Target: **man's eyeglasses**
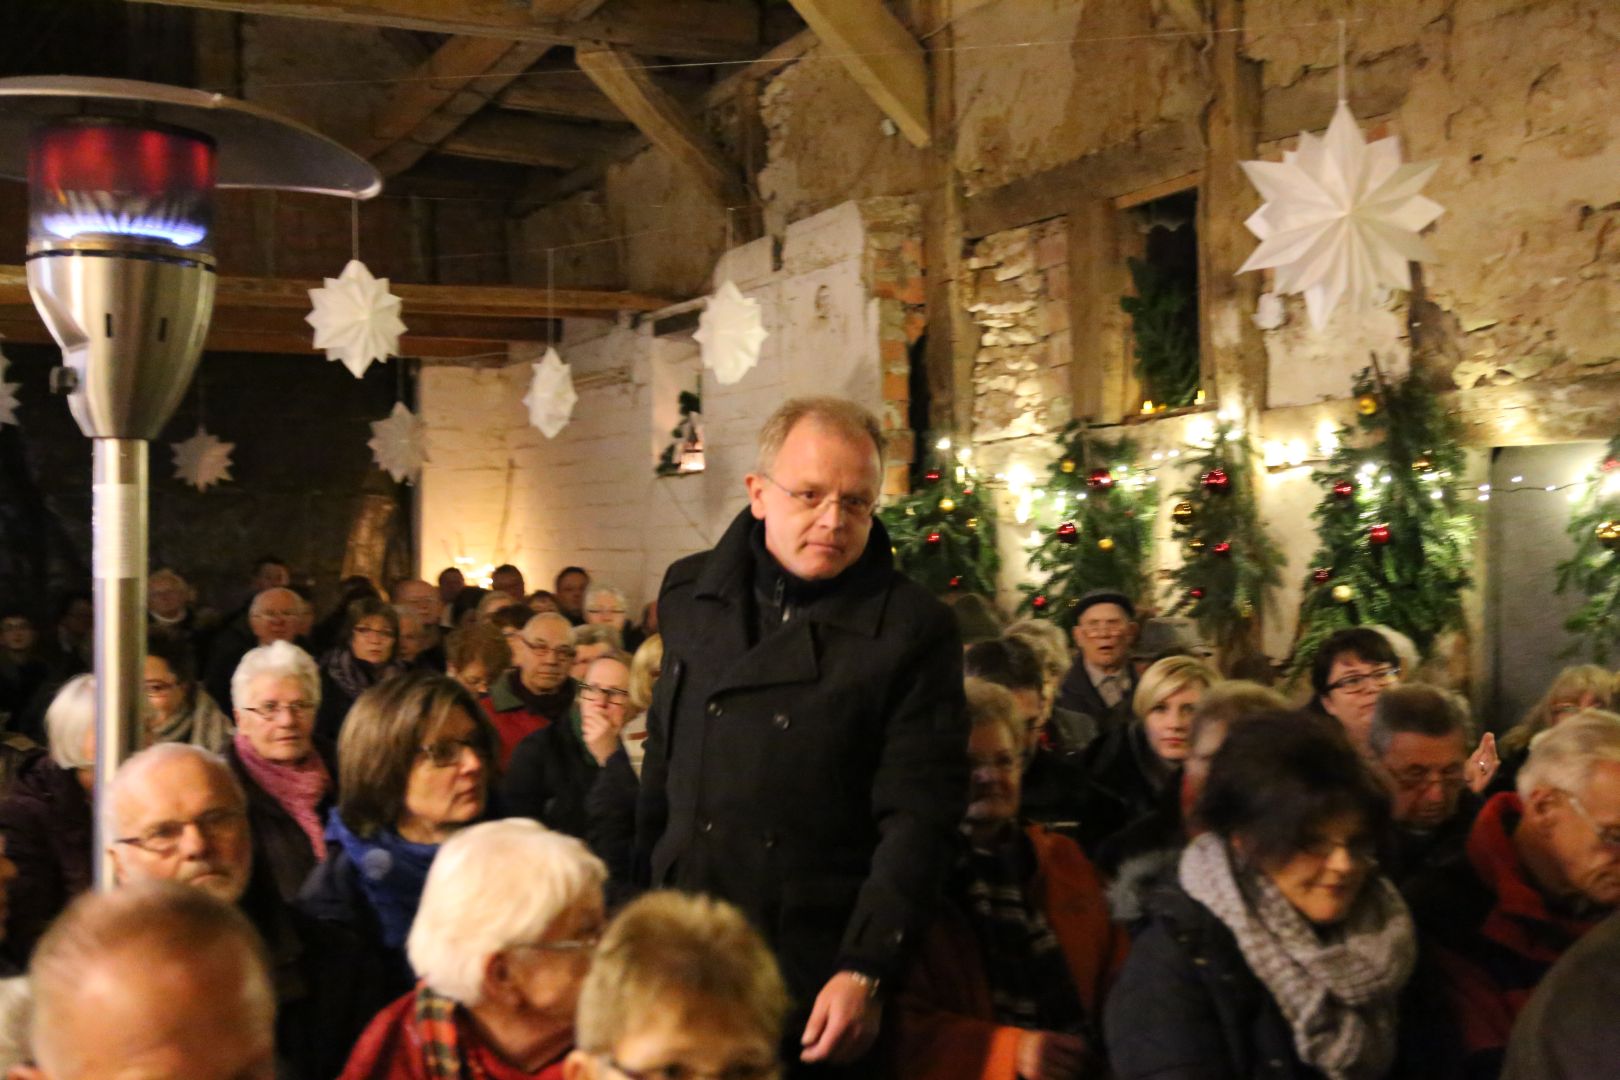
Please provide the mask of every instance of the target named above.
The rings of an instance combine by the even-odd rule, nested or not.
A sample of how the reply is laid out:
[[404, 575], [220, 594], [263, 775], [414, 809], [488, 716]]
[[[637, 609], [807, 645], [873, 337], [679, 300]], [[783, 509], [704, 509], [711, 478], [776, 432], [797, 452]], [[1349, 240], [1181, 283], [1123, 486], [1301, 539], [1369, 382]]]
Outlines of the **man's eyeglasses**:
[[1094, 638], [1111, 637], [1123, 634], [1128, 629], [1128, 622], [1116, 620], [1107, 622], [1091, 623], [1080, 623], [1079, 629], [1083, 635]]
[[1354, 693], [1369, 689], [1380, 690], [1386, 685], [1397, 680], [1401, 669], [1397, 666], [1390, 666], [1372, 671], [1348, 675], [1327, 685], [1328, 692], [1343, 690]]
[[273, 702], [266, 702], [256, 706], [243, 706], [244, 711], [251, 713], [266, 721], [273, 721], [278, 714], [284, 712], [294, 719], [299, 719], [307, 716], [315, 710], [315, 704], [309, 701], [299, 700], [285, 703]]
[[281, 621], [293, 619], [300, 616], [301, 612], [293, 610], [263, 610], [253, 613], [253, 617], [261, 618], [272, 621]]
[[554, 647], [543, 641], [531, 641], [520, 637], [519, 640], [539, 659], [543, 660], [553, 656], [562, 661], [570, 661], [576, 656], [576, 650], [571, 646], [558, 646]]
[[763, 478], [792, 498], [802, 512], [809, 514], [819, 514], [830, 500], [835, 500], [843, 513], [858, 521], [870, 518], [875, 510], [876, 498], [858, 495], [837, 495], [814, 488], [795, 490], [787, 487], [768, 474], [760, 473]]
[[483, 758], [485, 751], [483, 745], [480, 741], [465, 739], [443, 739], [431, 743], [422, 745], [418, 751], [436, 767], [443, 768], [454, 766], [461, 761], [464, 750], [471, 749], [477, 757]]
[[703, 1071], [691, 1068], [681, 1063], [674, 1063], [642, 1069], [632, 1069], [618, 1062], [608, 1055], [597, 1055], [599, 1060], [611, 1070], [631, 1080], [772, 1080], [779, 1075], [779, 1067], [775, 1062], [741, 1063], [729, 1065], [717, 1071]]
[[175, 682], [149, 681], [144, 684], [144, 692], [149, 696], [162, 694], [170, 692], [178, 688], [179, 684]]
[[598, 686], [582, 682], [579, 687], [579, 696], [582, 701], [604, 700], [607, 705], [614, 706], [621, 706], [627, 703], [629, 696], [628, 691], [622, 689]]
[[187, 828], [194, 826], [206, 840], [213, 842], [233, 833], [245, 823], [246, 815], [243, 810], [231, 808], [219, 808], [205, 812], [193, 819], [182, 821], [165, 821], [152, 825], [134, 836], [115, 839], [117, 844], [134, 846], [155, 855], [167, 856], [176, 853]]
[[622, 616], [626, 615], [625, 609], [619, 608], [609, 608], [594, 607], [586, 609], [586, 614], [592, 616]]
[[603, 935], [602, 928], [598, 929], [584, 933], [574, 938], [521, 944], [513, 948], [565, 953], [593, 953], [599, 945]]
[[1427, 769], [1415, 767], [1390, 773], [1398, 787], [1405, 792], [1413, 792], [1423, 790], [1437, 784], [1447, 790], [1459, 790], [1467, 783], [1461, 764], [1440, 769]]
[[1593, 819], [1579, 798], [1574, 793], [1565, 792], [1568, 802], [1577, 813], [1593, 830], [1600, 844], [1607, 848], [1620, 850], [1620, 825], [1601, 825]]

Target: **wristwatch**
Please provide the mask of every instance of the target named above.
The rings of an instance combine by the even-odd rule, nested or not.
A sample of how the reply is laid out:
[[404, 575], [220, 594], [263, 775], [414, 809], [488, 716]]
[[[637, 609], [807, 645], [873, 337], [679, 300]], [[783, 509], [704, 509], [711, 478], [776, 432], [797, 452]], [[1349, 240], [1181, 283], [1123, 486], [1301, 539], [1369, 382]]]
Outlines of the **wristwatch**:
[[881, 987], [881, 978], [857, 970], [845, 969], [843, 973], [847, 975], [865, 990], [869, 1001], [877, 1000]]

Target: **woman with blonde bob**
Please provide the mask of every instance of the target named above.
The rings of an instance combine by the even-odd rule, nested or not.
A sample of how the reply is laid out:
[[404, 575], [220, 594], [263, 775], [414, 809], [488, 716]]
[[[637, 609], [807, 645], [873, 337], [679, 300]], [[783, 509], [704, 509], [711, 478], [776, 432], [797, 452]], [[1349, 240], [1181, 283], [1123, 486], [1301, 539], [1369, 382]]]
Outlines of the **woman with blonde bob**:
[[472, 826], [446, 842], [430, 870], [407, 945], [409, 959], [421, 982], [382, 1011], [359, 1040], [342, 1076], [344, 1080], [448, 1080], [529, 1077], [558, 1080], [574, 1040], [575, 1011], [593, 951], [602, 935], [604, 866], [579, 841], [548, 830], [534, 821], [511, 819]]
[[1141, 675], [1132, 702], [1134, 717], [1132, 723], [1113, 730], [1093, 744], [1081, 766], [1087, 789], [1080, 803], [1080, 842], [1088, 853], [1095, 854], [1104, 841], [1141, 818], [1179, 803], [1179, 775], [1189, 752], [1193, 721], [1202, 694], [1221, 680], [1218, 674], [1202, 660], [1191, 656], [1169, 656], [1154, 663]]
[[1556, 726], [1562, 721], [1587, 709], [1609, 709], [1615, 706], [1615, 677], [1599, 665], [1586, 664], [1565, 668], [1555, 678], [1545, 693], [1517, 724], [1501, 736], [1497, 746], [1501, 761], [1489, 789], [1491, 793], [1514, 790], [1517, 774], [1528, 758], [1530, 744], [1537, 735]]

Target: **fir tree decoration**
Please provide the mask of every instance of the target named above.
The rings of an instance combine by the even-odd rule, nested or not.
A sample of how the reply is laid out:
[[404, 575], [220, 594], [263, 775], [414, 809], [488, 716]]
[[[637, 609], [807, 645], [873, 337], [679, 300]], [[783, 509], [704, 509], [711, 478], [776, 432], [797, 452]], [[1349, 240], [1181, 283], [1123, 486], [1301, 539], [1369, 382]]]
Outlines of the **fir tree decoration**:
[[[1382, 624], [1405, 633], [1425, 655], [1438, 635], [1463, 624], [1462, 592], [1468, 584], [1476, 521], [1458, 500], [1452, 481], [1464, 471], [1459, 425], [1417, 376], [1390, 384], [1375, 361], [1356, 379], [1357, 425], [1340, 433], [1339, 450], [1313, 477], [1325, 490], [1314, 514], [1320, 545], [1305, 585], [1293, 663], [1295, 673], [1309, 664], [1319, 644], [1333, 631], [1353, 625]], [[1413, 468], [1418, 459], [1427, 459], [1427, 468]]]
[[698, 471], [703, 469], [703, 434], [700, 397], [696, 392], [681, 390], [677, 400], [681, 419], [670, 433], [670, 440], [662, 451], [655, 468], [656, 476], [669, 476]]
[[1280, 583], [1281, 553], [1260, 520], [1256, 499], [1256, 473], [1252, 443], [1234, 423], [1220, 420], [1208, 441], [1195, 445], [1184, 461], [1191, 471], [1188, 485], [1173, 497], [1179, 500], [1173, 513], [1172, 537], [1187, 551], [1183, 563], [1171, 576], [1179, 598], [1177, 610], [1193, 617], [1208, 640], [1228, 659], [1253, 651], [1254, 616], [1268, 604], [1268, 592]]
[[1193, 404], [1197, 393], [1199, 374], [1196, 299], [1191, 288], [1176, 276], [1149, 263], [1134, 258], [1127, 261], [1137, 295], [1121, 297], [1120, 306], [1132, 319], [1136, 370], [1145, 398], [1174, 408]]
[[978, 475], [971, 463], [971, 452], [964, 448], [951, 457], [951, 441], [942, 438], [935, 446], [935, 457], [927, 464], [923, 481], [909, 494], [882, 508], [878, 514], [889, 534], [897, 568], [938, 596], [967, 591], [993, 597], [999, 561], [996, 544], [995, 511], [987, 492], [980, 488]]
[[1041, 538], [1029, 553], [1029, 565], [1036, 582], [1020, 586], [1025, 594], [1021, 608], [1069, 627], [1074, 623], [1073, 606], [1083, 594], [1099, 588], [1115, 589], [1145, 600], [1149, 594], [1148, 578], [1158, 477], [1135, 466], [1135, 447], [1128, 439], [1104, 440], [1077, 421], [1064, 430], [1065, 446], [1059, 461], [1053, 464], [1039, 500], [1034, 504], [1033, 524]]
[[1573, 555], [1557, 567], [1556, 590], [1561, 594], [1573, 590], [1586, 598], [1566, 622], [1566, 629], [1583, 639], [1567, 650], [1571, 653], [1586, 652], [1598, 663], [1605, 665], [1620, 639], [1620, 434], [1610, 441], [1601, 461], [1594, 467], [1585, 492], [1569, 520], [1568, 531], [1576, 546]]

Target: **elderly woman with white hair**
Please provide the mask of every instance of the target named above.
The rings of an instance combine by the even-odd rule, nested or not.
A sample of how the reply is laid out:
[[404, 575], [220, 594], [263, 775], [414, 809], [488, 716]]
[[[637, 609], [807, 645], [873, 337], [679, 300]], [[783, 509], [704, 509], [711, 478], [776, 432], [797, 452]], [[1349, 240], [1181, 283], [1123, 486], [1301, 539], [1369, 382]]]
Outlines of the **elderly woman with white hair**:
[[334, 747], [313, 733], [323, 687], [319, 669], [307, 652], [283, 640], [247, 651], [231, 678], [237, 731], [223, 755], [246, 793], [256, 871], [268, 874], [284, 901], [293, 901], [314, 867], [326, 858], [325, 819], [337, 795]]
[[40, 937], [72, 898], [90, 887], [92, 875], [93, 825], [91, 796], [96, 748], [95, 717], [95, 685], [93, 676], [81, 675], [67, 681], [56, 694], [44, 715], [50, 750], [37, 750], [22, 763], [12, 789], [0, 803], [0, 837], [7, 855], [19, 870], [5, 906], [5, 931], [0, 955], [23, 967]]
[[604, 924], [603, 887], [606, 869], [580, 841], [548, 830], [533, 821], [511, 819], [472, 826], [445, 842], [429, 873], [407, 945], [409, 959], [421, 982], [382, 1011], [359, 1039], [341, 1080], [462, 1080], [527, 1077], [561, 1080], [562, 1062], [572, 1047], [578, 995]]
[[585, 624], [609, 626], [618, 631], [621, 648], [632, 655], [646, 637], [646, 633], [628, 620], [628, 603], [623, 591], [613, 586], [604, 584], [592, 584], [586, 592], [584, 610]]

